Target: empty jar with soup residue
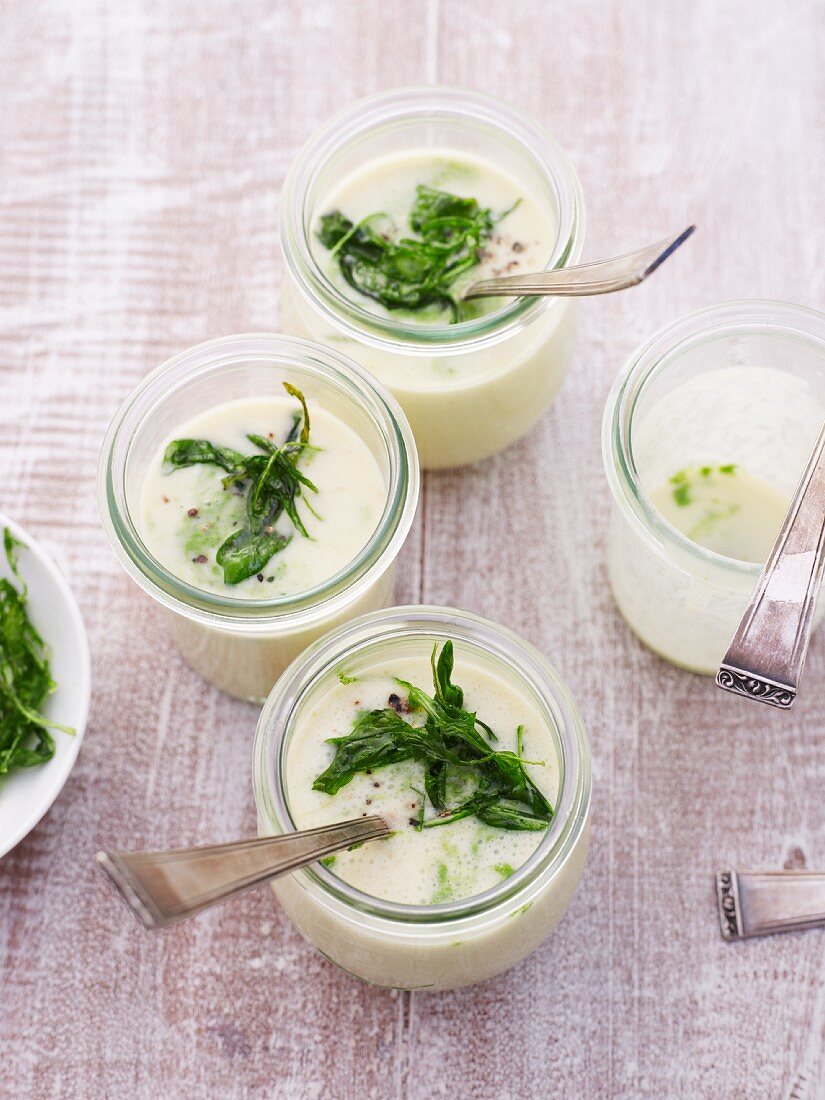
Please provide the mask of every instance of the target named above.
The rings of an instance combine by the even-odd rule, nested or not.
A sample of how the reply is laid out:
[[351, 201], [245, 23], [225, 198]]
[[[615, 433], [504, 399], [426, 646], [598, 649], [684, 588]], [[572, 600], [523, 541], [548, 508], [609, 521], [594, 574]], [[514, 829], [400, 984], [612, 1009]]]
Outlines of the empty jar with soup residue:
[[687, 316], [661, 330], [634, 355], [617, 378], [608, 399], [603, 422], [603, 458], [613, 501], [608, 540], [608, 576], [619, 611], [644, 643], [669, 661], [699, 673], [714, 674], [723, 658], [774, 541], [825, 417], [825, 314], [784, 303], [748, 301], [722, 304]]

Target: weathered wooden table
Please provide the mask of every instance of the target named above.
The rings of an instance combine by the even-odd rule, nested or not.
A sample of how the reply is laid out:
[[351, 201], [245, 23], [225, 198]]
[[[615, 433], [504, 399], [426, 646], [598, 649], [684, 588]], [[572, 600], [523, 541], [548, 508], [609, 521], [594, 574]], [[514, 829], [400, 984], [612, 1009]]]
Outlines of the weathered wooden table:
[[[4, 1098], [313, 1097], [811, 1097], [825, 1095], [825, 933], [814, 931], [727, 947], [718, 934], [711, 875], [718, 865], [825, 865], [824, 638], [814, 640], [803, 698], [790, 716], [724, 696], [707, 681], [672, 669], [639, 646], [615, 613], [602, 568], [607, 502], [599, 445], [602, 406], [613, 375], [639, 340], [683, 311], [733, 297], [778, 297], [820, 307], [825, 303], [825, 7], [813, 0], [675, 3], [489, 3], [485, 0], [264, 2], [0, 0], [0, 466], [3, 508], [61, 552], [88, 623], [95, 669], [92, 717], [78, 764], [53, 810], [0, 866], [0, 1093]], [[418, 524], [402, 558], [397, 601], [453, 603], [502, 621], [541, 647], [573, 688], [590, 730], [595, 764], [594, 840], [583, 885], [561, 927], [532, 957], [497, 982], [446, 995], [399, 995], [363, 987], [325, 962], [296, 935], [267, 890], [159, 936], [143, 934], [108, 889], [90, 858], [100, 845], [157, 846], [231, 838], [254, 830], [249, 758], [257, 711], [207, 688], [179, 659], [158, 610], [127, 579], [102, 539], [95, 499], [96, 456], [109, 417], [143, 373], [177, 350], [210, 337], [244, 330], [278, 330], [278, 188], [300, 142], [339, 105], [391, 85], [424, 81], [463, 84], [503, 95], [543, 121], [567, 147], [581, 175], [589, 211], [587, 258], [613, 254], [696, 220], [697, 237], [644, 288], [585, 304], [574, 367], [559, 399], [538, 428], [513, 450], [470, 471], [426, 476]]]

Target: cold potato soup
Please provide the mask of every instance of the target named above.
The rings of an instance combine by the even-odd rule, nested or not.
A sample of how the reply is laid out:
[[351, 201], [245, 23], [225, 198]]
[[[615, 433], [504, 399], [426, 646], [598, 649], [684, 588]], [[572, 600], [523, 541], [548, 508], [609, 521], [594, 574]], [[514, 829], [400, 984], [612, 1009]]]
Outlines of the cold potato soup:
[[189, 349], [154, 371], [128, 398], [110, 427], [101, 457], [99, 482], [102, 520], [115, 552], [136, 582], [169, 611], [172, 631], [188, 663], [212, 683], [238, 697], [262, 701], [290, 661], [329, 628], [390, 602], [395, 560], [414, 516], [418, 491], [417, 457], [409, 426], [391, 396], [356, 364], [328, 348], [279, 335], [255, 334], [223, 338]]
[[[450, 609], [399, 608], [368, 615], [323, 640], [290, 668], [274, 690], [261, 715], [255, 753], [256, 798], [262, 834], [308, 828], [378, 814], [389, 824], [391, 835], [335, 854], [316, 866], [275, 880], [272, 888], [298, 927], [320, 951], [343, 969], [373, 984], [402, 988], [447, 988], [481, 980], [508, 967], [532, 950], [563, 916], [580, 878], [587, 848], [589, 811], [589, 757], [583, 727], [570, 697], [541, 656], [502, 628]], [[490, 650], [481, 646], [486, 631], [492, 640]]]
[[289, 329], [344, 349], [388, 385], [409, 418], [424, 467], [462, 466], [503, 449], [530, 428], [558, 390], [572, 349], [574, 306], [569, 300], [498, 298], [464, 300], [464, 294], [475, 281], [577, 262], [583, 239], [583, 208], [578, 181], [565, 155], [540, 129], [501, 103], [451, 89], [408, 89], [358, 103], [314, 137], [298, 157], [286, 181], [282, 206], [282, 236], [287, 266], [281, 301], [282, 321]]

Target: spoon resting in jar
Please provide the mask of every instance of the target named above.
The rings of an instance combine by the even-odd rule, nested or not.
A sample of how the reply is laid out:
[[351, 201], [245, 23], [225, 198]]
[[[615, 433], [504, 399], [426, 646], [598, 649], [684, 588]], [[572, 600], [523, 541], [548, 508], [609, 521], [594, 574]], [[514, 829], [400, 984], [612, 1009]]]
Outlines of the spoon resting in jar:
[[824, 423], [776, 539], [716, 676], [716, 684], [724, 690], [783, 709], [789, 709], [795, 701], [813, 626], [816, 606], [825, 573], [825, 427]]
[[486, 279], [472, 284], [462, 297], [466, 300], [484, 297], [515, 296], [590, 296], [609, 293], [634, 286], [642, 282], [667, 260], [695, 231], [695, 225], [691, 225], [679, 233], [644, 248], [613, 259], [533, 273]]
[[193, 916], [207, 908], [259, 886], [277, 877], [356, 844], [390, 835], [388, 824], [376, 814], [356, 819], [272, 837], [264, 837], [220, 844], [161, 851], [99, 852], [96, 857], [98, 864], [115, 886], [127, 905], [148, 930], [158, 929]]

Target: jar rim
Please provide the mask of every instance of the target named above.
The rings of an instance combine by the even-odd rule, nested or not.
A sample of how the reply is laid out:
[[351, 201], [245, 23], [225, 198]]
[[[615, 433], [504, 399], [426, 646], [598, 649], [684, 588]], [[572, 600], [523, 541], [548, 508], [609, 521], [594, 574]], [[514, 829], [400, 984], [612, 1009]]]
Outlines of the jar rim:
[[470, 897], [437, 904], [415, 905], [377, 898], [350, 885], [319, 864], [301, 869], [302, 885], [320, 893], [325, 903], [351, 916], [406, 926], [456, 926], [457, 922], [501, 917], [502, 911], [520, 907], [558, 873], [571, 854], [588, 818], [591, 795], [591, 770], [589, 744], [582, 720], [570, 691], [544, 656], [534, 647], [504, 627], [464, 610], [428, 605], [410, 605], [368, 613], [332, 631], [314, 643], [291, 664], [273, 688], [260, 714], [256, 732], [253, 761], [253, 786], [259, 821], [267, 830], [295, 831], [286, 796], [284, 777], [285, 757], [296, 713], [309, 692], [356, 653], [383, 641], [391, 642], [422, 635], [462, 642], [515, 671], [520, 680], [530, 687], [551, 719], [560, 756], [560, 782], [553, 820], [532, 855], [508, 878], [490, 889]]
[[357, 101], [330, 118], [302, 147], [289, 169], [284, 183], [280, 211], [280, 233], [286, 266], [300, 294], [321, 311], [328, 322], [352, 338], [385, 351], [427, 355], [435, 351], [462, 353], [477, 351], [513, 335], [546, 311], [558, 307], [562, 300], [549, 297], [521, 297], [492, 312], [454, 324], [425, 324], [380, 317], [346, 297], [332, 284], [317, 264], [307, 238], [307, 197], [325, 162], [333, 153], [375, 131], [418, 120], [460, 122], [479, 131], [485, 129], [529, 156], [552, 190], [558, 221], [556, 241], [546, 269], [562, 268], [579, 261], [584, 240], [584, 204], [580, 182], [570, 159], [557, 141], [538, 124], [508, 104], [486, 94], [454, 87], [421, 85], [392, 89]]
[[[167, 360], [148, 374], [123, 402], [110, 424], [101, 451], [98, 470], [98, 497], [102, 523], [110, 545], [130, 576], [152, 597], [174, 612], [210, 625], [252, 634], [305, 627], [353, 602], [391, 566], [410, 529], [417, 506], [419, 479], [417, 451], [408, 421], [393, 397], [372, 375], [339, 351], [300, 338], [267, 333], [247, 333], [218, 338], [188, 348]], [[128, 505], [125, 482], [131, 447], [143, 423], [169, 398], [195, 379], [246, 363], [286, 367], [334, 385], [339, 394], [370, 416], [386, 448], [389, 465], [385, 506], [378, 524], [359, 554], [327, 580], [305, 591], [266, 599], [239, 599], [192, 586], [175, 575], [148, 550]]]
[[696, 543], [666, 520], [655, 506], [643, 485], [636, 465], [632, 439], [634, 414], [642, 394], [650, 383], [678, 361], [683, 353], [701, 344], [739, 334], [790, 335], [821, 345], [825, 357], [825, 314], [809, 307], [774, 300], [743, 299], [724, 302], [702, 308], [680, 317], [659, 329], [635, 350], [615, 379], [606, 401], [602, 425], [602, 456], [606, 477], [614, 500], [640, 536], [656, 550], [676, 548], [683, 560], [699, 567], [721, 568], [755, 582], [763, 565], [726, 556]]

